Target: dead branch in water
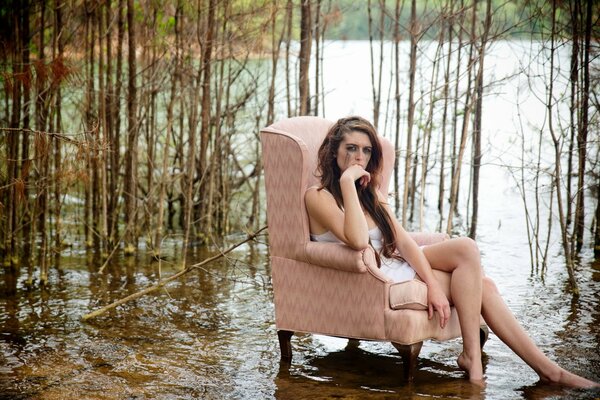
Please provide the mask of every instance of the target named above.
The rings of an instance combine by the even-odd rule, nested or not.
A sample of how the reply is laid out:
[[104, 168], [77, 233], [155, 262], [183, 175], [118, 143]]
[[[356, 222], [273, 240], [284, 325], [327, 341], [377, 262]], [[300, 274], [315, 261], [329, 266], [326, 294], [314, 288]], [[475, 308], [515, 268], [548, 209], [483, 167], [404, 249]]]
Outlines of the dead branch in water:
[[248, 234], [246, 238], [243, 240], [234, 244], [225, 250], [221, 251], [217, 254], [198, 263], [188, 266], [181, 271], [165, 279], [154, 285], [137, 292], [83, 316], [81, 320], [85, 322], [121, 305], [155, 291], [163, 287], [168, 283], [184, 275], [224, 256], [236, 248], [245, 243], [252, 240], [267, 228], [263, 227], [253, 233]]

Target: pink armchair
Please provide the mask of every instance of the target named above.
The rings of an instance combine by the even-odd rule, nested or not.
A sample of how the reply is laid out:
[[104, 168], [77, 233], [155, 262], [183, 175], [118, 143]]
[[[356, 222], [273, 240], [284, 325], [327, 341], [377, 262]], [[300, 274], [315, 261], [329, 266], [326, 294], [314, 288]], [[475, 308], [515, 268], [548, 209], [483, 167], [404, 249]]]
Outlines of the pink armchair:
[[[426, 284], [417, 280], [395, 284], [380, 272], [376, 264], [373, 250], [355, 251], [342, 244], [310, 242], [308, 218], [304, 203], [304, 194], [307, 188], [319, 183], [315, 175], [317, 151], [332, 123], [322, 118], [303, 116], [283, 120], [261, 130], [261, 138], [267, 199], [267, 211], [276, 323], [282, 359], [292, 360], [291, 337], [294, 332], [314, 333], [360, 340], [389, 341], [397, 348], [404, 362], [405, 377], [411, 379], [423, 341], [427, 339], [447, 340], [461, 335], [457, 313], [453, 312], [446, 329], [440, 329], [436, 313], [432, 320], [428, 320]], [[388, 140], [381, 138], [384, 149], [384, 167], [381, 190], [386, 194], [394, 162], [394, 149]], [[412, 234], [419, 245], [444, 240], [447, 235], [436, 233], [432, 234]], [[481, 345], [487, 340], [487, 329], [481, 329]]]

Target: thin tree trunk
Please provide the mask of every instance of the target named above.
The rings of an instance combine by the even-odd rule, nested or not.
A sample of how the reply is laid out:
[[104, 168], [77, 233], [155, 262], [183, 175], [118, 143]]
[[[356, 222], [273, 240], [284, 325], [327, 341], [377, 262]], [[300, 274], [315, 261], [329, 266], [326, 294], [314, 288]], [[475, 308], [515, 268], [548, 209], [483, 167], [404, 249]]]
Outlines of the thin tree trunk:
[[368, 17], [369, 39], [369, 43], [371, 67], [371, 82], [373, 105], [373, 125], [377, 128], [379, 124], [379, 120], [381, 101], [381, 90], [383, 70], [383, 46], [384, 42], [383, 38], [385, 13], [384, 12], [385, 4], [380, 1], [379, 3], [380, 9], [380, 16], [379, 25], [377, 29], [379, 33], [379, 51], [378, 74], [375, 73], [376, 68], [375, 64], [374, 47], [373, 40], [374, 42], [372, 15], [372, 5], [371, 0], [368, 0], [367, 9]]
[[588, 118], [589, 99], [590, 89], [590, 62], [592, 19], [592, 0], [587, 0], [587, 4], [585, 30], [584, 57], [582, 66], [583, 72], [583, 89], [581, 95], [581, 116], [579, 128], [577, 131], [578, 167], [578, 174], [576, 204], [574, 223], [573, 239], [575, 247], [574, 252], [579, 252], [583, 245], [584, 228], [585, 194], [585, 182], [587, 155], [587, 140], [589, 123]]
[[[62, 146], [60, 140], [54, 140], [54, 152], [53, 156], [54, 164], [54, 218], [55, 222], [54, 241], [56, 249], [61, 248], [62, 240], [62, 221], [61, 214], [62, 204], [61, 197], [62, 191], [61, 178], [59, 175], [62, 163]], [[64, 41], [62, 32], [63, 28], [62, 13], [63, 4], [61, 0], [57, 0], [55, 4], [54, 13], [54, 34], [53, 38], [54, 42], [53, 48], [58, 52], [56, 59], [61, 63], [63, 62], [64, 52]], [[54, 101], [55, 113], [55, 128], [57, 132], [62, 132], [62, 99], [61, 86], [58, 84]]]
[[[211, 92], [212, 68], [213, 60], [214, 36], [216, 29], [216, 21], [215, 17], [217, 0], [209, 0], [209, 7], [208, 11], [205, 41], [203, 44], [202, 67], [202, 95], [201, 102], [202, 106], [201, 111], [200, 147], [199, 162], [200, 192], [204, 192], [206, 172], [207, 174], [208, 158], [207, 150], [211, 139], [210, 136], [211, 125], [210, 121], [211, 117], [211, 104], [212, 96]], [[203, 204], [200, 210], [207, 210]], [[210, 230], [210, 226], [205, 227]]]
[[[193, 191], [195, 171], [197, 170], [199, 179], [203, 179], [202, 173], [204, 170], [203, 166], [205, 162], [204, 157], [200, 156], [201, 164], [196, 167], [196, 134], [198, 107], [200, 103], [200, 93], [202, 85], [202, 70], [204, 66], [204, 59], [202, 59], [201, 64], [198, 68], [195, 78], [195, 83], [192, 85], [194, 92], [193, 92], [191, 108], [188, 125], [188, 151], [185, 172], [185, 177], [182, 196], [183, 200], [182, 209], [184, 234], [183, 249], [183, 256], [181, 268], [185, 268], [187, 260], [187, 255], [190, 245], [190, 238], [192, 233], [194, 201], [193, 196]], [[199, 0], [197, 6], [197, 20], [198, 41], [204, 50], [206, 44], [201, 41], [201, 19], [200, 15], [201, 5], [201, 0]], [[184, 126], [182, 121], [180, 127]], [[200, 150], [202, 153], [202, 144]], [[202, 55], [204, 58], [204, 51]]]
[[[320, 115], [324, 116], [326, 115], [325, 108], [325, 78], [319, 75], [324, 75], [324, 64], [325, 42], [325, 37], [328, 27], [328, 19], [324, 18], [323, 20], [320, 38], [321, 44], [321, 49], [320, 56], [318, 56], [316, 62], [320, 66], [319, 71], [323, 71], [317, 74], [317, 79], [320, 83], [320, 87], [321, 107], [321, 113]], [[327, 10], [324, 15], [330, 14], [332, 4], [332, 0], [328, 0]], [[315, 107], [315, 115], [319, 115], [319, 112], [318, 107]]]
[[183, 6], [180, 0], [177, 3], [174, 19], [175, 43], [174, 66], [174, 71], [171, 77], [171, 86], [167, 108], [165, 142], [162, 155], [161, 178], [159, 182], [159, 194], [157, 218], [153, 243], [153, 256], [160, 259], [161, 253], [161, 246], [163, 237], [164, 221], [164, 205], [166, 200], [167, 190], [167, 182], [169, 175], [169, 165], [168, 165], [170, 145], [173, 128], [173, 112], [176, 99], [177, 89], [177, 85], [180, 79], [182, 43], [181, 38], [181, 19]]
[[431, 143], [431, 139], [433, 127], [433, 117], [437, 94], [437, 85], [440, 66], [440, 55], [443, 50], [445, 31], [444, 29], [440, 29], [436, 50], [433, 62], [430, 84], [430, 88], [429, 107], [425, 124], [424, 138], [424, 142], [422, 150], [421, 168], [420, 189], [421, 194], [419, 204], [419, 231], [423, 231], [424, 227], [423, 227], [425, 215], [425, 190], [427, 178], [429, 158]]
[[321, 9], [321, 0], [316, 1], [316, 9], [314, 13], [315, 17], [314, 29], [315, 37], [315, 84], [314, 103], [312, 111], [312, 114], [318, 115], [319, 105], [320, 80], [321, 66], [320, 61], [321, 55], [321, 29], [320, 25]]
[[399, 153], [400, 131], [400, 120], [401, 112], [400, 108], [401, 104], [400, 81], [400, 26], [401, 4], [401, 0], [396, 0], [395, 6], [394, 31], [394, 73], [395, 92], [394, 96], [395, 100], [395, 141], [394, 146], [395, 150], [394, 171], [394, 190], [395, 210], [397, 213], [400, 208], [399, 183]]
[[[595, 218], [594, 243], [594, 255], [596, 259], [600, 258], [600, 174], [597, 175], [596, 190], [596, 203]], [[598, 164], [598, 161], [595, 163]]]
[[[206, 218], [206, 225], [214, 232], [217, 237], [223, 237], [224, 233], [221, 223], [221, 217], [222, 211], [220, 198], [224, 195], [219, 191], [222, 187], [223, 173], [223, 158], [224, 158], [222, 138], [222, 127], [223, 101], [225, 90], [225, 60], [221, 57], [219, 58], [217, 71], [217, 77], [214, 82], [214, 93], [212, 101], [215, 105], [215, 118], [214, 137], [212, 141], [212, 152], [208, 177], [208, 194]], [[230, 4], [226, 2], [223, 6], [223, 15], [218, 19], [222, 21], [220, 29], [221, 34], [219, 39], [225, 43], [228, 30], [228, 22], [230, 19]]]
[[570, 80], [570, 102], [569, 106], [570, 114], [570, 136], [568, 152], [568, 157], [566, 181], [566, 193], [567, 199], [566, 224], [570, 225], [572, 221], [572, 187], [573, 165], [573, 151], [577, 129], [579, 122], [577, 110], [580, 103], [579, 94], [579, 76], [578, 72], [579, 68], [579, 56], [580, 34], [579, 21], [581, 13], [581, 1], [570, 2], [571, 12], [571, 47]]
[[102, 209], [101, 216], [100, 236], [102, 241], [102, 252], [103, 258], [107, 257], [109, 249], [109, 238], [108, 199], [109, 195], [108, 180], [108, 158], [110, 153], [109, 147], [112, 137], [112, 118], [111, 101], [112, 79], [111, 75], [112, 71], [112, 53], [110, 23], [110, 4], [106, 4], [103, 8], [105, 12], [103, 23], [102, 19], [103, 13], [100, 13], [101, 27], [104, 31], [104, 35], [106, 46], [105, 51], [106, 59], [104, 79], [100, 73], [100, 80], [106, 85], [102, 87], [101, 105], [101, 109], [103, 133], [102, 145], [100, 154], [101, 176], [101, 205]]
[[468, 134], [468, 129], [473, 106], [471, 96], [472, 74], [474, 57], [473, 56], [474, 48], [475, 32], [477, 9], [477, 0], [474, 0], [471, 23], [471, 43], [469, 46], [469, 54], [467, 72], [467, 85], [466, 96], [463, 115], [463, 122], [460, 141], [457, 158], [454, 164], [454, 171], [452, 175], [452, 182], [450, 190], [450, 202], [447, 220], [447, 226], [446, 231], [449, 235], [452, 231], [453, 223], [453, 213], [457, 207], [460, 182], [460, 175]]
[[[459, 111], [459, 101], [460, 97], [459, 92], [462, 72], [461, 67], [462, 63], [463, 41], [465, 14], [466, 12], [464, 4], [464, 0], [460, 0], [460, 5], [458, 37], [457, 49], [455, 78], [452, 123], [452, 141], [451, 164], [451, 171], [450, 182], [453, 182], [455, 178], [454, 173], [461, 170], [457, 166], [458, 129], [458, 118], [462, 111]], [[458, 209], [458, 201], [453, 205], [456, 212]], [[456, 187], [457, 193], [456, 192], [457, 199], [461, 187]], [[448, 202], [451, 202], [449, 194]]]
[[561, 145], [559, 139], [554, 131], [553, 122], [554, 115], [553, 112], [553, 99], [554, 67], [556, 24], [556, 0], [552, 1], [552, 24], [551, 39], [550, 62], [550, 73], [547, 103], [548, 121], [549, 130], [554, 144], [555, 156], [555, 161], [554, 180], [557, 198], [559, 217], [561, 228], [562, 243], [570, 285], [574, 295], [579, 296], [579, 289], [575, 278], [572, 254], [568, 236], [568, 229], [564, 212], [562, 193], [561, 150]]
[[124, 12], [125, 4], [125, 0], [118, 0], [117, 11], [117, 42], [115, 80], [115, 91], [112, 97], [111, 108], [111, 120], [114, 120], [114, 128], [110, 143], [110, 169], [108, 213], [109, 243], [114, 246], [119, 235], [118, 214], [119, 216], [119, 193], [121, 165], [121, 142], [120, 138], [121, 134], [121, 91], [123, 84], [122, 79], [123, 75], [123, 45], [125, 34]]
[[[158, 145], [157, 138], [157, 96], [161, 86], [157, 81], [158, 64], [159, 60], [157, 54], [158, 43], [151, 43], [143, 47], [149, 47], [150, 57], [149, 63], [146, 69], [145, 78], [146, 82], [145, 86], [150, 88], [146, 90], [146, 97], [147, 117], [145, 118], [147, 151], [146, 159], [147, 163], [146, 172], [146, 185], [144, 223], [144, 229], [149, 230], [152, 225], [152, 219], [156, 212], [156, 183], [154, 177], [154, 173], [158, 165], [157, 158]], [[153, 3], [151, 11], [151, 25], [145, 27], [149, 35], [158, 31], [158, 16], [159, 10], [157, 5]]]
[[136, 39], [134, 17], [134, 0], [127, 0], [127, 21], [128, 43], [128, 84], [127, 107], [128, 121], [127, 150], [125, 162], [125, 178], [124, 182], [125, 202], [125, 221], [126, 225], [125, 240], [125, 254], [131, 255], [134, 254], [137, 247], [137, 237], [135, 228], [137, 217], [136, 213], [137, 205], [137, 146], [138, 130], [136, 114], [137, 110], [136, 65]]
[[[31, 167], [30, 154], [30, 140], [29, 133], [22, 131], [22, 137], [20, 154], [18, 147], [19, 143], [18, 137], [14, 143], [14, 161], [20, 160], [20, 165], [15, 164], [14, 179], [20, 179], [18, 191], [13, 192], [12, 229], [12, 240], [13, 264], [17, 263], [17, 232], [21, 231], [21, 237], [24, 242], [22, 257], [28, 268], [28, 279], [27, 284], [31, 284], [32, 270], [32, 231], [35, 227], [33, 213], [28, 206], [29, 201], [30, 171]], [[31, 38], [30, 27], [30, 3], [26, 0], [19, 9], [20, 13], [17, 23], [17, 51], [15, 56], [16, 66], [15, 70], [21, 76], [31, 80], [30, 52], [30, 42]], [[30, 84], [27, 84], [20, 79], [15, 85], [17, 89], [15, 93], [13, 111], [13, 118], [10, 124], [16, 127], [30, 128], [30, 109], [31, 99]]]
[[[92, 217], [91, 226], [91, 233], [94, 250], [98, 251], [100, 246], [99, 235], [98, 236], [100, 221], [100, 176], [99, 153], [101, 145], [101, 137], [103, 128], [102, 117], [100, 108], [101, 104], [96, 102], [96, 92], [95, 87], [90, 96], [93, 105], [93, 116], [91, 116], [94, 126], [92, 130], [92, 147], [90, 151], [91, 200], [91, 213]], [[92, 31], [91, 51], [93, 55], [92, 58], [96, 61], [95, 52], [98, 47], [97, 69], [98, 67], [97, 76], [94, 66], [90, 66], [90, 77], [94, 82], [98, 81], [98, 91], [103, 91], [103, 75], [104, 63], [101, 45], [101, 24], [97, 22], [100, 14], [101, 14], [100, 5], [94, 5], [91, 17]]]
[[[85, 243], [86, 247], [92, 247], [93, 222], [92, 224], [93, 195], [91, 187], [91, 182], [95, 173], [92, 163], [92, 153], [95, 142], [93, 137], [94, 131], [95, 120], [93, 116], [93, 102], [95, 87], [94, 72], [95, 60], [94, 56], [95, 30], [95, 25], [93, 19], [93, 10], [88, 9], [85, 22], [86, 30], [85, 38], [86, 54], [87, 63], [86, 68], [86, 84], [85, 115], [86, 139], [89, 144], [85, 150], [85, 163], [87, 180], [84, 185], [84, 229]], [[87, 7], [93, 7], [93, 5], [88, 4]]]
[[409, 85], [409, 90], [407, 126], [406, 156], [404, 174], [404, 185], [402, 209], [402, 225], [406, 226], [407, 222], [407, 212], [409, 207], [408, 203], [410, 183], [409, 181], [413, 155], [412, 148], [412, 138], [415, 109], [414, 98], [417, 49], [417, 37], [416, 0], [411, 0], [411, 7], [410, 32], [411, 45], [410, 52]]
[[[282, 27], [279, 37], [277, 38], [276, 30], [277, 24], [277, 17], [279, 10], [278, 3], [276, 0], [272, 5], [270, 21], [271, 19], [271, 32], [272, 38], [271, 42], [272, 46], [271, 57], [271, 77], [268, 95], [268, 103], [266, 126], [270, 125], [274, 122], [275, 114], [275, 93], [277, 70], [281, 45], [283, 41], [285, 32], [285, 27]], [[286, 13], [287, 13], [291, 13], [291, 9], [286, 6]], [[287, 14], [286, 15], [285, 19], [287, 19]]]
[[104, 51], [103, 44], [103, 38], [107, 44], [110, 40], [108, 31], [104, 31], [104, 25], [103, 20], [104, 12], [103, 8], [109, 5], [104, 5], [97, 13], [98, 22], [99, 50], [98, 76], [99, 88], [98, 94], [99, 122], [97, 153], [97, 165], [98, 175], [95, 184], [99, 204], [95, 204], [98, 209], [96, 212], [97, 218], [95, 226], [99, 235], [95, 236], [100, 239], [100, 247], [103, 255], [107, 256], [107, 207], [106, 164], [105, 162], [106, 152], [103, 144], [108, 143], [107, 122], [106, 85], [105, 81], [106, 77], [105, 68], [105, 54], [106, 60], [110, 59], [110, 54]]
[[478, 61], [478, 71], [475, 84], [476, 97], [476, 101], [474, 118], [473, 141], [473, 164], [472, 169], [473, 177], [473, 181], [472, 200], [473, 198], [471, 223], [469, 237], [475, 240], [477, 231], [479, 200], [478, 196], [479, 192], [479, 178], [482, 155], [481, 151], [482, 119], [483, 90], [485, 49], [486, 49], [488, 36], [491, 23], [491, 0], [487, 0], [486, 7], [486, 15], [484, 25], [484, 31], [481, 38]]
[[[38, 256], [40, 271], [40, 283], [46, 286], [48, 278], [48, 262], [47, 264], [48, 242], [47, 222], [49, 215], [48, 198], [49, 156], [50, 148], [49, 137], [44, 133], [36, 133], [35, 137], [34, 152], [37, 165], [37, 194], [36, 205], [34, 209], [38, 211], [37, 216], [34, 211], [34, 217], [37, 217], [38, 228], [40, 237], [40, 245], [38, 249]], [[45, 46], [46, 4], [45, 0], [41, 0], [40, 18], [41, 32], [39, 36], [38, 53], [38, 57], [36, 72], [36, 131], [41, 132], [46, 131], [47, 125], [47, 101], [48, 93], [45, 87], [48, 79], [48, 71], [46, 67]]]
[[299, 115], [307, 115], [310, 113], [309, 74], [309, 70], [311, 54], [312, 32], [312, 8], [311, 6], [312, 0], [301, 0], [301, 15], [300, 38], [299, 69], [299, 78], [298, 82], [299, 92]]
[[[452, 62], [453, 40], [453, 19], [445, 18], [448, 30], [448, 38], [447, 47], [448, 45], [446, 68], [445, 67], [443, 92], [442, 96], [444, 100], [441, 127], [441, 144], [440, 167], [440, 175], [438, 191], [438, 201], [439, 221], [438, 230], [442, 230], [444, 207], [445, 185], [446, 181], [445, 177], [447, 130], [447, 123], [449, 100], [450, 67]], [[453, 2], [451, 1], [450, 15], [453, 15]]]

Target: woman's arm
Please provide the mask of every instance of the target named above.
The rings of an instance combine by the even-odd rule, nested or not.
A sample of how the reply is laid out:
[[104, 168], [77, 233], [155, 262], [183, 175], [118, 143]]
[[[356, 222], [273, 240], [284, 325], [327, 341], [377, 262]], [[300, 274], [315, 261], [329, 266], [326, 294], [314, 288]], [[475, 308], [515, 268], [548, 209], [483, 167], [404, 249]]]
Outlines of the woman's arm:
[[[444, 329], [450, 316], [450, 308], [448, 300], [437, 280], [433, 274], [432, 269], [422, 250], [410, 236], [396, 219], [389, 206], [386, 202], [382, 201], [393, 222], [396, 238], [396, 247], [401, 256], [407, 261], [420, 277], [428, 286], [428, 303], [429, 319], [433, 318], [433, 310], [437, 311], [440, 316], [440, 326]], [[380, 202], [382, 196], [380, 194]]]
[[324, 190], [310, 189], [305, 193], [305, 202], [309, 216], [311, 232], [330, 231], [347, 245], [356, 250], [364, 250], [369, 244], [368, 224], [361, 207], [355, 185], [355, 181], [360, 179], [362, 185], [368, 183], [370, 179], [369, 173], [359, 166], [353, 166], [344, 171], [340, 180], [340, 185], [343, 199], [344, 211], [340, 210], [332, 195]]

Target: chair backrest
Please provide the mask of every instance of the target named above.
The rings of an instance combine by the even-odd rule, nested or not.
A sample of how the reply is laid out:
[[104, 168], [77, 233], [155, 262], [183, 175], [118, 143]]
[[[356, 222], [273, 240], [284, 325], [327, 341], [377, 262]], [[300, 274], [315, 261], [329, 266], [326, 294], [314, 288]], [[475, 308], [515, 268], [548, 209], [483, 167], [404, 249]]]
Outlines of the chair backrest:
[[[319, 184], [319, 178], [316, 174], [318, 149], [332, 124], [332, 122], [319, 117], [303, 116], [281, 120], [261, 130], [261, 140], [267, 202], [267, 214], [271, 255], [301, 260], [305, 259], [304, 254], [305, 244], [309, 239], [308, 217], [304, 204], [304, 194], [307, 188]], [[383, 152], [383, 166], [380, 191], [387, 195], [395, 158], [394, 148], [388, 140], [380, 136]]]

